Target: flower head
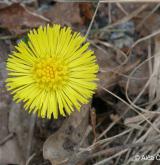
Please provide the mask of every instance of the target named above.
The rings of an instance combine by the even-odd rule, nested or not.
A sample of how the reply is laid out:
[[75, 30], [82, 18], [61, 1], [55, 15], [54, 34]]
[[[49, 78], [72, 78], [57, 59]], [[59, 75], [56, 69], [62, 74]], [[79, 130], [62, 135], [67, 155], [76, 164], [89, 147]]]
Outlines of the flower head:
[[54, 118], [58, 118], [58, 114], [65, 116], [71, 114], [75, 108], [79, 110], [82, 104], [86, 104], [92, 96], [96, 87], [96, 74], [98, 71], [98, 66], [96, 63], [96, 58], [92, 50], [88, 50], [89, 43], [85, 41], [85, 37], [80, 36], [80, 34], [76, 32], [72, 32], [71, 28], [67, 27], [62, 28], [60, 25], [48, 26], [40, 27], [36, 30], [29, 31], [27, 44], [22, 39], [16, 47], [16, 51], [12, 52], [7, 61], [8, 77], [6, 81], [8, 90], [13, 94], [13, 99], [18, 102], [22, 101], [24, 104], [24, 108], [32, 112], [37, 112], [39, 116], [44, 117], [50, 118], [53, 113]]

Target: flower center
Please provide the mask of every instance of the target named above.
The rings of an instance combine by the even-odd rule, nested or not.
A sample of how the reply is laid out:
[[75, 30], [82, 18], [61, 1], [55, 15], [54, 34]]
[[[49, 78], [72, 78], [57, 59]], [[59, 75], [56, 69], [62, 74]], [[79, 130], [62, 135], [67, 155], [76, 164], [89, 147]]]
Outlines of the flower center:
[[56, 60], [52, 58], [44, 58], [46, 59], [41, 59], [34, 65], [33, 70], [33, 75], [35, 80], [39, 85], [42, 88], [49, 89], [53, 89], [58, 88], [65, 84], [68, 76], [67, 72], [67, 68], [64, 64], [63, 62]]

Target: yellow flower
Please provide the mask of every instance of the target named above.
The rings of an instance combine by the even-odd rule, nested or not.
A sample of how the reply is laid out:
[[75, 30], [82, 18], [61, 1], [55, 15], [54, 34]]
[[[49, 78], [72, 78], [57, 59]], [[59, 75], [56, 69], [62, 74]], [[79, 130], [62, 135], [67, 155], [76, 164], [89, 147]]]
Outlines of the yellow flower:
[[51, 26], [48, 25], [44, 27], [40, 27], [36, 30], [29, 31], [27, 43], [21, 40], [16, 49], [8, 58], [7, 63], [8, 77], [6, 81], [8, 90], [13, 94], [13, 99], [17, 102], [23, 101], [24, 105], [24, 108], [31, 112], [37, 112], [38, 116], [50, 118], [53, 115], [55, 119], [60, 115], [66, 116], [66, 114], [70, 115], [75, 109], [80, 110], [81, 104], [86, 104], [92, 96], [96, 87], [96, 74], [98, 71], [98, 66], [96, 63], [96, 58], [92, 50], [88, 50], [89, 42], [85, 43], [86, 38], [81, 36], [80, 37], [80, 33], [72, 32], [71, 28], [67, 27], [62, 28], [60, 25]]

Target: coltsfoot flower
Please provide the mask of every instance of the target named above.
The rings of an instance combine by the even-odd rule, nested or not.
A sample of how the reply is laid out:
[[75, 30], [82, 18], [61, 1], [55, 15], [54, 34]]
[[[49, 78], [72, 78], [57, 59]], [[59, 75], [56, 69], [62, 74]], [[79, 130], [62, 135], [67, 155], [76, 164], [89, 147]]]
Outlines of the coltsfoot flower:
[[8, 77], [6, 81], [6, 85], [8, 90], [13, 94], [13, 99], [17, 102], [22, 101], [24, 104], [24, 108], [31, 112], [37, 112], [38, 116], [50, 118], [53, 115], [55, 119], [58, 118], [58, 115], [66, 116], [66, 114], [70, 115], [75, 109], [80, 110], [81, 105], [87, 103], [94, 93], [97, 86], [96, 84], [97, 78], [96, 74], [98, 71], [98, 66], [96, 63], [96, 58], [92, 50], [88, 49], [89, 43], [84, 41], [87, 39], [76, 32], [72, 32], [71, 27], [63, 27], [63, 29], [60, 25], [56, 25], [50, 26], [48, 25], [44, 27], [40, 27], [36, 30], [31, 30], [28, 34], [28, 40], [26, 44], [22, 39], [16, 47], [16, 50], [10, 54], [7, 63]]

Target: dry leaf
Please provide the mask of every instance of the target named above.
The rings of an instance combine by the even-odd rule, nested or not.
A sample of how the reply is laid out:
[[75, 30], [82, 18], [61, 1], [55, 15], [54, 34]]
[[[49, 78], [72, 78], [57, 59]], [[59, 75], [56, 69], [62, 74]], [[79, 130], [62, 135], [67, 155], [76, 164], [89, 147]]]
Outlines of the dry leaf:
[[18, 147], [17, 139], [15, 138], [8, 140], [6, 143], [0, 146], [0, 164], [15, 164], [24, 165], [25, 163], [24, 164], [24, 159], [21, 151], [19, 145]]
[[64, 24], [71, 26], [69, 25], [76, 24], [82, 24], [82, 20], [80, 16], [80, 11], [78, 3], [56, 3], [55, 5], [46, 12], [43, 13], [43, 15], [52, 21], [54, 22], [52, 23], [58, 23], [62, 25], [66, 25]]
[[15, 3], [7, 7], [0, 9], [0, 27], [6, 28], [11, 32], [16, 34], [20, 34], [23, 33], [30, 28], [36, 27], [44, 24], [50, 21], [42, 16], [38, 15], [35, 13], [31, 12], [28, 10], [22, 5], [18, 3]]
[[81, 14], [83, 21], [84, 24], [88, 22], [92, 19], [93, 15], [93, 4], [91, 3], [80, 3], [79, 6]]
[[67, 119], [66, 119], [61, 128], [55, 133], [48, 138], [44, 144], [43, 148], [43, 152], [44, 158], [50, 160], [50, 161], [52, 164], [53, 165], [62, 163], [66, 165], [69, 165], [74, 164], [74, 165], [80, 161], [83, 160], [80, 154], [78, 157], [77, 153], [80, 147], [83, 147], [87, 145], [87, 137], [85, 140], [84, 137], [85, 133], [87, 129], [87, 127], [89, 123], [89, 114], [90, 104], [86, 104], [88, 105], [83, 105], [80, 112], [77, 111], [73, 113], [74, 114]]

